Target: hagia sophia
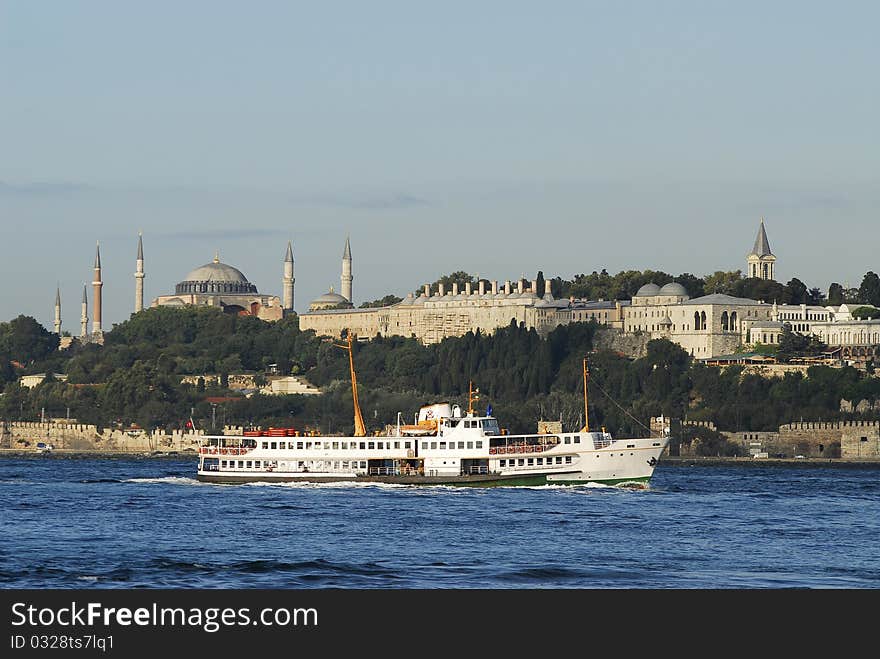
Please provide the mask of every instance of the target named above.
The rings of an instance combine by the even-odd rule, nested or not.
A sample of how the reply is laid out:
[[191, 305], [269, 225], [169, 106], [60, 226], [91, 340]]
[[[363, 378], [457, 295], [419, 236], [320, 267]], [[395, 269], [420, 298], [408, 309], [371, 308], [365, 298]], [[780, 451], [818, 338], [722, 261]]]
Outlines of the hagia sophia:
[[[629, 300], [554, 299], [547, 285], [539, 292], [538, 283], [481, 281], [475, 287], [468, 283], [461, 291], [456, 283], [446, 290], [442, 283], [433, 291], [430, 285], [392, 305], [357, 309], [353, 303], [353, 262], [350, 241], [347, 237], [343, 251], [339, 293], [331, 289], [308, 304], [308, 310], [298, 315], [300, 329], [338, 338], [345, 329], [362, 338], [392, 335], [414, 337], [426, 344], [478, 330], [487, 335], [513, 321], [545, 335], [559, 325], [592, 320], [626, 335], [670, 339], [701, 360], [734, 354], [746, 345], [778, 343], [786, 324], [801, 334], [813, 334], [830, 346], [844, 346], [853, 356], [861, 350], [866, 357], [880, 353], [880, 320], [854, 320], [847, 306], [784, 305], [714, 293], [691, 299], [681, 284], [673, 282], [661, 287], [648, 282]], [[261, 293], [238, 268], [221, 262], [218, 253], [211, 262], [193, 269], [169, 294], [154, 297], [150, 306], [215, 306], [227, 313], [252, 316], [272, 322], [294, 313], [294, 258], [289, 241], [282, 265], [282, 296]], [[92, 324], [89, 330], [87, 289], [83, 288], [80, 341], [102, 343], [101, 294], [102, 288], [100, 246], [96, 250], [92, 288]], [[771, 251], [762, 217], [754, 244], [746, 259], [747, 276], [773, 281], [777, 257]], [[138, 236], [135, 275], [135, 314], [144, 309], [144, 256], [142, 236]], [[61, 334], [61, 292], [55, 291], [55, 332]], [[63, 337], [62, 348], [74, 341], [72, 337]]]

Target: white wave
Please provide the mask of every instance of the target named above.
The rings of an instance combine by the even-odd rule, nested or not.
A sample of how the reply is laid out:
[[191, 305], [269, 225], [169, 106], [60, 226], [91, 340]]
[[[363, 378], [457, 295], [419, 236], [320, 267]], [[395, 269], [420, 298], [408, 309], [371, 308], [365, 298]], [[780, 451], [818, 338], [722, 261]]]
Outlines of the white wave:
[[83, 575], [85, 576], [80, 576], [76, 578], [79, 580], [94, 582], [98, 581], [99, 577], [98, 576], [88, 575]]
[[141, 478], [132, 478], [123, 480], [122, 482], [133, 483], [160, 483], [186, 485], [201, 485], [201, 483], [194, 478], [169, 476], [167, 477]]

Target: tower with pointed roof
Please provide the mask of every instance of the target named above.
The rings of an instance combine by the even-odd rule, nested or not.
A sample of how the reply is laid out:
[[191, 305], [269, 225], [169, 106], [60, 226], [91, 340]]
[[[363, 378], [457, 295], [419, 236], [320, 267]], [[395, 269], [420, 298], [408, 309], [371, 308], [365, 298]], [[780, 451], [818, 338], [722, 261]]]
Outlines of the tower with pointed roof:
[[752, 251], [747, 255], [747, 269], [748, 277], [766, 280], [775, 280], [775, 271], [776, 256], [771, 252], [764, 224], [764, 218], [762, 217]]
[[94, 268], [94, 278], [92, 283], [93, 289], [93, 312], [92, 335], [92, 340], [99, 343], [103, 343], [102, 316], [102, 285], [100, 251], [99, 244], [97, 244]]
[[352, 258], [349, 239], [347, 236], [342, 261], [341, 288], [341, 295], [351, 302], [352, 300], [352, 283], [353, 279], [352, 272]]
[[144, 280], [145, 276], [144, 269], [144, 260], [142, 240], [142, 234], [139, 232], [136, 265], [136, 271], [134, 275], [136, 280], [135, 297], [135, 313], [142, 311], [144, 307]]
[[54, 321], [54, 332], [60, 336], [61, 332], [61, 327], [62, 323], [61, 316], [61, 307], [60, 286], [56, 288], [56, 296], [54, 312], [55, 312]]
[[289, 313], [293, 312], [294, 302], [294, 264], [291, 241], [288, 241], [287, 250], [284, 261], [283, 277], [282, 281], [283, 285], [282, 302], [282, 307], [285, 313]]
[[81, 333], [80, 338], [84, 343], [88, 334], [88, 310], [87, 291], [87, 287], [84, 283], [81, 307]]

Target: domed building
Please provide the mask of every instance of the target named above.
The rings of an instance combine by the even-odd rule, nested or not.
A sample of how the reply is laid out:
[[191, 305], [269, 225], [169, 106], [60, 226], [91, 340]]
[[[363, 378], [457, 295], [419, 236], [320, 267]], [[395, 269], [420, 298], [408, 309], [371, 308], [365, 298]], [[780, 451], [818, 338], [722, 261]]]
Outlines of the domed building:
[[331, 309], [349, 309], [353, 308], [353, 304], [348, 299], [342, 295], [335, 293], [332, 286], [331, 286], [328, 292], [322, 295], [310, 302], [309, 307], [309, 312]]
[[191, 305], [220, 307], [224, 313], [254, 316], [267, 321], [279, 320], [283, 317], [284, 311], [280, 297], [260, 294], [256, 286], [238, 269], [230, 265], [220, 262], [218, 253], [213, 261], [190, 271], [182, 281], [177, 284], [173, 295], [160, 296], [154, 299], [151, 306], [178, 306]]

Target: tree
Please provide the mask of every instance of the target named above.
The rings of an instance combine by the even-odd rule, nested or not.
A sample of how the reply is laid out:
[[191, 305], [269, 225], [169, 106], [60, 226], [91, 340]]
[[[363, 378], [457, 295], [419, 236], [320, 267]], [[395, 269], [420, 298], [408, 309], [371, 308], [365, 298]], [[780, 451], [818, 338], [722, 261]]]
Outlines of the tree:
[[733, 294], [736, 286], [743, 278], [740, 270], [726, 272], [718, 271], [704, 277], [704, 290], [706, 294], [720, 293], [725, 294]]
[[806, 303], [808, 296], [808, 290], [806, 285], [800, 280], [796, 278], [793, 278], [786, 284], [782, 300], [783, 304], [792, 304], [797, 305]]
[[382, 298], [369, 302], [365, 302], [360, 305], [360, 308], [376, 308], [390, 306], [402, 301], [404, 299], [393, 294], [388, 294]]
[[875, 319], [880, 318], [880, 309], [872, 306], [859, 306], [851, 312], [853, 318], [862, 319]]
[[812, 335], [808, 336], [793, 332], [788, 324], [785, 324], [782, 335], [779, 341], [777, 353], [777, 359], [781, 362], [785, 363], [798, 356], [818, 356], [828, 347]]
[[830, 284], [827, 299], [828, 305], [835, 306], [841, 306], [844, 302], [844, 288], [837, 282]]
[[864, 304], [876, 307], [880, 307], [880, 277], [872, 271], [868, 271], [865, 275], [859, 289], [859, 301]]
[[21, 315], [7, 323], [0, 323], [0, 355], [4, 355], [8, 358], [24, 364], [44, 359], [57, 350], [60, 340], [58, 335], [49, 332], [32, 317]]

